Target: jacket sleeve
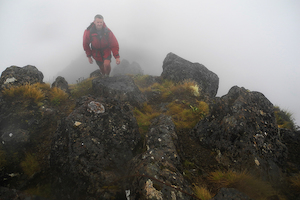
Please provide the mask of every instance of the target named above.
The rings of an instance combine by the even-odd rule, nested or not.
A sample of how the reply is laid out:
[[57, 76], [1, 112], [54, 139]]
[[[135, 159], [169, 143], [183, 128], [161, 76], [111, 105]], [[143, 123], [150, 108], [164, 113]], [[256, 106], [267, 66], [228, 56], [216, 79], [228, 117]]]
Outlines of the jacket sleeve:
[[92, 51], [90, 47], [90, 32], [89, 30], [85, 30], [84, 32], [83, 39], [83, 48], [86, 53], [87, 57], [91, 57], [92, 55]]
[[120, 58], [119, 51], [119, 45], [117, 40], [115, 36], [111, 30], [109, 34], [109, 39], [110, 47], [114, 57], [116, 58]]

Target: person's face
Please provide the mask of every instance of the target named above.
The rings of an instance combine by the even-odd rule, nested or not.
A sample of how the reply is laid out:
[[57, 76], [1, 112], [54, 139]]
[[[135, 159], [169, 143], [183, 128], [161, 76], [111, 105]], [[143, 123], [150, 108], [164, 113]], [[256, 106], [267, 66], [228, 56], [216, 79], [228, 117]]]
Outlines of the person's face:
[[96, 18], [94, 21], [94, 23], [96, 27], [97, 31], [98, 30], [102, 29], [104, 21], [103, 20], [103, 19]]

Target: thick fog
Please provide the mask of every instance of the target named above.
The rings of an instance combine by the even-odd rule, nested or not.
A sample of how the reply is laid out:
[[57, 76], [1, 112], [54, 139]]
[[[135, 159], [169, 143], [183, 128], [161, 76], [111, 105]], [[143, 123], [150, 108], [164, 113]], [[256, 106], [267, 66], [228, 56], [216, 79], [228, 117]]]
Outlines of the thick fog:
[[[136, 0], [119, 0], [115, 1], [89, 0], [84, 1], [58, 0], [0, 0], [0, 41], [0, 72], [13, 65], [21, 67], [29, 64], [37, 67], [44, 75], [44, 82], [51, 82], [61, 71], [78, 63], [89, 73], [98, 68], [95, 64], [90, 65], [84, 54], [82, 43], [83, 32], [97, 14], [102, 14], [107, 25], [117, 37], [120, 47], [121, 60], [125, 58], [130, 62], [137, 61], [144, 69], [145, 74], [160, 75], [162, 71], [162, 62], [168, 53], [172, 52], [185, 59], [203, 64], [220, 77], [218, 96], [225, 95], [231, 87], [235, 85], [263, 93], [273, 104], [291, 112], [296, 120], [297, 125], [300, 125], [300, 88], [300, 0], [253, 0], [249, 1], [233, 0], [150, 0], [146, 1]], [[116, 59], [112, 59], [113, 67]], [[68, 73], [74, 73], [75, 68]]]

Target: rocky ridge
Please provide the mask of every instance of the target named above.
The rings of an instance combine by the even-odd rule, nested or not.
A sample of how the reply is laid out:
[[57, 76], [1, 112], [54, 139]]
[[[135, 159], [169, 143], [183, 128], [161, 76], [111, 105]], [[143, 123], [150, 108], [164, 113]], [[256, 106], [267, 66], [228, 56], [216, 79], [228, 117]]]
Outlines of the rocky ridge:
[[[262, 93], [249, 91], [242, 87], [234, 86], [224, 97], [216, 97], [219, 81], [218, 76], [199, 63], [192, 63], [170, 52], [163, 61], [163, 71], [160, 77], [148, 76], [145, 80], [145, 87], [168, 80], [177, 83], [191, 81], [200, 95], [189, 97], [191, 101], [204, 101], [209, 104], [210, 112], [191, 129], [180, 129], [175, 126], [173, 117], [168, 114], [170, 101], [180, 104], [184, 103], [184, 97], [180, 96], [161, 101], [161, 91], [154, 89], [144, 92], [137, 86], [132, 76], [118, 76], [106, 78], [99, 77], [93, 78], [91, 94], [75, 99], [71, 99], [65, 104], [51, 104], [51, 95], [45, 95], [40, 102], [15, 100], [6, 93], [15, 86], [38, 83], [43, 84], [43, 75], [35, 66], [18, 67], [13, 66], [6, 69], [2, 74], [0, 80], [1, 91], [0, 96], [0, 153], [1, 181], [0, 196], [4, 199], [16, 198], [23, 199], [35, 199], [41, 196], [46, 199], [198, 199], [193, 184], [199, 180], [206, 181], [211, 171], [220, 170], [247, 171], [254, 176], [259, 177], [271, 184], [275, 189], [288, 187], [287, 178], [299, 172], [299, 160], [297, 154], [299, 136], [298, 132], [278, 128], [274, 114], [273, 105]], [[146, 104], [152, 105], [161, 113], [151, 120], [150, 125], [145, 133], [141, 132], [135, 113], [137, 109], [143, 109]], [[252, 198], [235, 189], [219, 188], [212, 199], [248, 199]], [[61, 76], [51, 86], [58, 87], [67, 92], [66, 82]], [[286, 194], [286, 198], [295, 199], [298, 193]], [[273, 194], [267, 198], [274, 199], [281, 197]], [[31, 188], [35, 188], [35, 192], [29, 192]], [[51, 190], [46, 194], [40, 191]], [[196, 108], [190, 105], [196, 113]]]

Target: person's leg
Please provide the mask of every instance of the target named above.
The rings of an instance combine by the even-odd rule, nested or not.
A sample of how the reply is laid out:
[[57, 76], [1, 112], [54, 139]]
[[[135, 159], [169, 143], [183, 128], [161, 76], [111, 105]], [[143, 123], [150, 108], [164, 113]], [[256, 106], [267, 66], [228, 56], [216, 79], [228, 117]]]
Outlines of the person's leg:
[[105, 75], [105, 71], [103, 62], [97, 61], [96, 62], [99, 68], [102, 75]]
[[111, 61], [109, 60], [104, 60], [103, 66], [104, 70], [104, 75], [110, 76], [109, 75], [111, 70], [111, 64], [110, 66]]

